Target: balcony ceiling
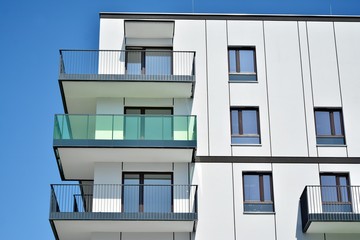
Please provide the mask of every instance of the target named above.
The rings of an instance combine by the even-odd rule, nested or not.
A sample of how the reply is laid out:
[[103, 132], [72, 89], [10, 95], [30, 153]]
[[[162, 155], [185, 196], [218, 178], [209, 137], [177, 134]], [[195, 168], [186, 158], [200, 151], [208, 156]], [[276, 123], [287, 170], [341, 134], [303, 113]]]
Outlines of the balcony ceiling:
[[334, 222], [316, 222], [312, 221], [310, 225], [306, 232], [307, 233], [356, 233], [360, 233], [360, 222], [338, 222], [340, 221]]
[[95, 113], [96, 105], [96, 98], [117, 98], [121, 97], [138, 98], [190, 98], [192, 95], [193, 82], [182, 82], [178, 83], [172, 82], [128, 82], [88, 81], [60, 81], [62, 89], [63, 100], [65, 101], [67, 113], [78, 113], [83, 114]]
[[107, 221], [83, 220], [79, 221], [69, 220], [53, 220], [53, 229], [58, 235], [59, 239], [64, 240], [86, 240], [91, 239], [91, 233], [94, 232], [192, 232], [194, 225], [194, 221]]
[[62, 168], [62, 174], [65, 180], [89, 180], [93, 179], [94, 167], [95, 163], [102, 162], [129, 162], [152, 163], [188, 162], [192, 162], [193, 153], [194, 149], [182, 149], [160, 148], [85, 148], [66, 148], [68, 147], [61, 148], [57, 148], [60, 159], [60, 163]]
[[125, 21], [125, 37], [130, 38], [173, 38], [174, 32], [174, 22], [166, 21]]

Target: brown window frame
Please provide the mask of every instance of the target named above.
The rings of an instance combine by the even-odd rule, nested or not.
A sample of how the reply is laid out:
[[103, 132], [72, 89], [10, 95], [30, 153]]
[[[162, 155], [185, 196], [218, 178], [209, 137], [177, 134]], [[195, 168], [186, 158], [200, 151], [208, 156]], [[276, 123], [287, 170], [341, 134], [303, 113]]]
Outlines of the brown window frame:
[[[257, 203], [262, 204], [274, 204], [274, 200], [273, 187], [272, 173], [270, 172], [243, 172], [242, 176], [243, 184], [243, 199], [244, 203], [248, 203], [257, 204]], [[260, 201], [247, 201], [245, 198], [245, 177], [246, 175], [259, 176], [259, 189]], [[270, 186], [271, 201], [265, 201], [264, 198], [264, 183], [263, 176], [265, 175], [270, 177]]]
[[[258, 107], [231, 107], [230, 110], [230, 114], [231, 134], [231, 138], [244, 138], [244, 139], [248, 137], [256, 137], [259, 139], [259, 143], [257, 144], [261, 144], [261, 139], [260, 120], [260, 112]], [[244, 110], [245, 111], [247, 110], [254, 110], [256, 111], [257, 127], [257, 134], [244, 134], [244, 129], [242, 115]], [[233, 130], [232, 128], [233, 124], [233, 120], [231, 112], [235, 110], [238, 111], [238, 119], [239, 133], [237, 134], [233, 134]], [[245, 144], [252, 144], [250, 143], [242, 143]], [[236, 144], [238, 143], [233, 143], [232, 141], [232, 144]]]
[[[251, 74], [256, 75], [257, 73], [256, 54], [256, 50], [255, 46], [240, 46], [238, 47], [229, 47], [228, 50], [228, 70], [229, 74]], [[241, 70], [240, 63], [240, 51], [242, 51], [243, 50], [249, 50], [253, 51], [253, 58], [254, 72], [244, 72]], [[229, 52], [231, 51], [235, 51], [235, 62], [236, 70], [235, 72], [231, 72], [230, 69], [230, 63], [231, 61]]]
[[[352, 203], [350, 186], [350, 182], [349, 173], [339, 173], [327, 172], [323, 172], [325, 173], [320, 173], [320, 186], [323, 187], [330, 187], [332, 186], [322, 184], [322, 176], [333, 176], [335, 177], [336, 185], [333, 186], [336, 187], [337, 201], [322, 201], [323, 204], [350, 204]], [[342, 193], [340, 187], [346, 187], [347, 197], [348, 201], [342, 201]], [[346, 186], [341, 185], [340, 182], [340, 177], [345, 177], [347, 184]]]

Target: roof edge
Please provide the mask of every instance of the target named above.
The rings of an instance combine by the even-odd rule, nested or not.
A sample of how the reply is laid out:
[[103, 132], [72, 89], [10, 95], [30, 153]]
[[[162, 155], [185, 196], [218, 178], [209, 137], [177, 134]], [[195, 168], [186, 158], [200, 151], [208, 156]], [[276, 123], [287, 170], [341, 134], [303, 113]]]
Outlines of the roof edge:
[[257, 20], [280, 21], [329, 21], [356, 22], [360, 22], [360, 15], [307, 15], [285, 14], [230, 14], [208, 13], [153, 13], [124, 12], [100, 12], [99, 14], [100, 18], [123, 19], [142, 19], [146, 20], [159, 19], [173, 19], [196, 20]]

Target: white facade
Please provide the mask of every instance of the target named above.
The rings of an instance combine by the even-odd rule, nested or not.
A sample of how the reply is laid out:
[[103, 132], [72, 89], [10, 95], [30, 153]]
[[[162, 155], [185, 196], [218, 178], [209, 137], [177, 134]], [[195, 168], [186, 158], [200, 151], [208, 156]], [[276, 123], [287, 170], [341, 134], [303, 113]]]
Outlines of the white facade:
[[[134, 14], [101, 13], [99, 50], [127, 50], [131, 47], [169, 48], [173, 51], [195, 51], [195, 84], [192, 96], [177, 95], [176, 91], [185, 87], [177, 83], [170, 87], [174, 93], [164, 89], [159, 96], [151, 95], [158, 83], [141, 82], [129, 87], [134, 94], [115, 84], [100, 90], [101, 86], [110, 82], [91, 82], [96, 85], [84, 88], [75, 81], [63, 81], [62, 93], [67, 114], [125, 114], [125, 108], [171, 108], [173, 115], [193, 115], [197, 117], [196, 151], [183, 149], [171, 151], [165, 147], [159, 149], [107, 148], [57, 148], [63, 180], [93, 181], [93, 184], [123, 184], [124, 173], [172, 173], [172, 184], [197, 185], [197, 219], [191, 232], [184, 224], [165, 221], [151, 225], [144, 221], [102, 222], [99, 228], [94, 222], [86, 226], [62, 223], [55, 223], [55, 230], [59, 239], [124, 240], [235, 240], [239, 239], [298, 240], [355, 240], [360, 238], [360, 219], [349, 222], [331, 220], [319, 226], [312, 222], [307, 232], [303, 232], [300, 198], [307, 185], [321, 185], [321, 175], [329, 174], [347, 176], [350, 186], [360, 186], [360, 93], [360, 18], [288, 16], [186, 15]], [[271, 191], [274, 211], [244, 211], [244, 175], [248, 173], [268, 173], [272, 178]], [[232, 123], [230, 109], [257, 108], [260, 144], [240, 144], [232, 142]], [[336, 109], [341, 112], [345, 144], [317, 144], [315, 113], [316, 109]], [[229, 49], [254, 48], [257, 81], [229, 81]], [[122, 190], [106, 196], [93, 187], [93, 212], [121, 212]], [[127, 60], [118, 61], [120, 72], [109, 72], [99, 68], [100, 74], [123, 74]], [[95, 139], [106, 139], [109, 134], [120, 134], [123, 140], [123, 132], [112, 133], [97, 129]], [[349, 201], [355, 214], [355, 205], [360, 205], [360, 194], [356, 192]], [[173, 196], [174, 212], [176, 212], [176, 202], [185, 201], [181, 196]], [[105, 202], [109, 202], [116, 207], [104, 208]], [[77, 226], [76, 233], [71, 233], [71, 226]]]

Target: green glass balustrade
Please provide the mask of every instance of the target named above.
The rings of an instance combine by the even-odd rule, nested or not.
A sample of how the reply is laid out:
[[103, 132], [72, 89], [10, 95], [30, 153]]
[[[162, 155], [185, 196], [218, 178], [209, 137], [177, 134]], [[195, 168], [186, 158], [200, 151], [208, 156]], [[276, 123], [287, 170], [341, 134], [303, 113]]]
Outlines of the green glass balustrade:
[[64, 115], [55, 115], [54, 136], [54, 140], [163, 140], [196, 141], [196, 117], [194, 116], [157, 115]]

